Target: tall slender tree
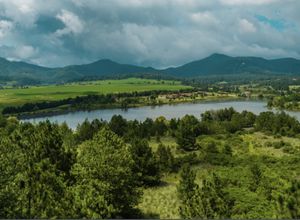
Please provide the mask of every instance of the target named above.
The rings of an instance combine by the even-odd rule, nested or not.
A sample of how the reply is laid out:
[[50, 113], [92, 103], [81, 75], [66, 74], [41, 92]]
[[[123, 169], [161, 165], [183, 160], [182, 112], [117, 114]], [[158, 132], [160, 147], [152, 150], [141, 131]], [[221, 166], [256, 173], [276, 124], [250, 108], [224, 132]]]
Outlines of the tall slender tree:
[[77, 217], [96, 218], [104, 218], [131, 217], [130, 213], [136, 205], [140, 195], [137, 182], [133, 172], [134, 161], [129, 148], [119, 137], [107, 128], [103, 128], [92, 140], [84, 142], [83, 144], [78, 147], [77, 162], [73, 167], [72, 172], [76, 179], [76, 183], [73, 189], [75, 200], [75, 206], [77, 210], [80, 210]]

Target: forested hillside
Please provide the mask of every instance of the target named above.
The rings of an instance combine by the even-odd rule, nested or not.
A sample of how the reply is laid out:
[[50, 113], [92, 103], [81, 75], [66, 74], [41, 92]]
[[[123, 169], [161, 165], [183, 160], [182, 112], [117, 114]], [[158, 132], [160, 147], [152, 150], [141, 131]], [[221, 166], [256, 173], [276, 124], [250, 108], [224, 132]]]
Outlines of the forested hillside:
[[82, 80], [86, 80], [106, 78], [130, 77], [135, 76], [153, 78], [168, 78], [172, 77], [181, 78], [206, 76], [206, 77], [230, 75], [248, 74], [257, 76], [257, 74], [263, 76], [275, 74], [292, 75], [300, 75], [300, 60], [288, 58], [269, 60], [258, 57], [232, 57], [221, 54], [214, 54], [206, 58], [176, 67], [164, 69], [157, 69], [150, 67], [145, 67], [118, 63], [107, 59], [103, 59], [89, 64], [77, 65], [73, 65], [60, 68], [47, 68], [21, 62], [10, 61], [0, 58], [0, 84], [13, 83], [19, 85], [62, 83]]
[[191, 62], [179, 67], [167, 69], [163, 71], [172, 75], [184, 77], [192, 77], [212, 75], [220, 75], [243, 74], [249, 73], [254, 74], [275, 74], [273, 73], [282, 74], [300, 74], [300, 61], [296, 59], [290, 58], [268, 60], [263, 58], [257, 57], [234, 57], [228, 56], [221, 54], [213, 54], [213, 55], [198, 61]]
[[114, 116], [109, 122], [98, 120], [83, 122], [74, 132], [65, 124], [52, 124], [48, 121], [37, 124], [21, 123], [13, 117], [7, 118], [0, 116], [0, 218], [7, 218], [201, 218], [210, 219], [231, 218], [235, 219], [274, 218], [300, 218], [300, 184], [299, 180], [300, 170], [300, 147], [299, 142], [300, 122], [284, 113], [265, 112], [258, 115], [246, 111], [239, 113], [232, 108], [205, 112], [200, 120], [193, 116], [187, 115], [180, 119], [167, 120], [163, 117], [142, 121], [128, 121], [120, 116]]

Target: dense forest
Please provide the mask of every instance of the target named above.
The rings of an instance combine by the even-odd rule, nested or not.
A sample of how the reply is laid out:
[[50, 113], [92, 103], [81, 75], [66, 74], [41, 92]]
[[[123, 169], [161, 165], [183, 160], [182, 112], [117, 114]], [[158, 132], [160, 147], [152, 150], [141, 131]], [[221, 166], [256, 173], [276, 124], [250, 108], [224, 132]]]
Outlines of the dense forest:
[[[239, 113], [232, 108], [215, 111], [208, 111], [201, 115], [201, 120], [189, 114], [180, 119], [166, 120], [163, 116], [153, 120], [149, 118], [144, 121], [129, 121], [116, 114], [109, 122], [100, 120], [84, 121], [74, 132], [65, 124], [53, 124], [47, 121], [38, 124], [22, 123], [15, 118], [0, 116], [0, 155], [1, 159], [0, 170], [0, 218], [136, 218], [153, 217], [153, 213], [145, 213], [140, 204], [146, 190], [153, 190], [168, 184], [164, 178], [174, 175], [178, 177], [178, 181], [171, 183], [176, 185], [176, 199], [179, 204], [169, 211], [177, 211], [181, 218], [204, 218], [208, 219], [231, 218], [300, 218], [300, 148], [299, 144], [300, 122], [285, 113], [264, 112], [258, 115], [245, 111]], [[244, 141], [252, 135], [262, 135], [265, 145], [260, 147], [255, 141]], [[174, 139], [175, 145], [170, 146], [164, 141], [166, 137]], [[263, 153], [264, 147], [275, 154]], [[153, 140], [157, 143], [155, 148], [149, 143]], [[253, 148], [257, 149], [254, 154]]]

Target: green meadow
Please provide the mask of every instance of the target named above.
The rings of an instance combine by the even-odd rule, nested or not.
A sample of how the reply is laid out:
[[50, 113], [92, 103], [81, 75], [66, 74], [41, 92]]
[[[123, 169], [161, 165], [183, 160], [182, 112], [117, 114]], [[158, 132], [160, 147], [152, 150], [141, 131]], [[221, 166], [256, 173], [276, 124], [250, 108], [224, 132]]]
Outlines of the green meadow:
[[157, 90], [174, 90], [187, 89], [192, 87], [183, 85], [179, 81], [165, 80], [156, 80], [133, 78], [127, 78], [129, 79], [113, 80], [103, 80], [82, 82], [76, 83], [72, 83], [61, 85], [34, 86], [23, 88], [8, 88], [0, 90], [0, 108], [5, 106], [12, 105], [18, 105], [30, 102], [47, 101], [63, 99], [68, 98], [93, 94], [106, 94], [113, 93], [136, 92], [148, 91]]

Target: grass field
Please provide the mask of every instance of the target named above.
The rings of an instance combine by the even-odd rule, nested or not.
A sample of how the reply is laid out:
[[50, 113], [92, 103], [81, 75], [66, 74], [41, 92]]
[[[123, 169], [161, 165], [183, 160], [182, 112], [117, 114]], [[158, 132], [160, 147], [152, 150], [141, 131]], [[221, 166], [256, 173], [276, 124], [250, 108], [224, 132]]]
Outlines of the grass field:
[[[177, 190], [176, 185], [177, 181], [176, 180], [180, 178], [174, 175], [174, 179], [171, 181], [163, 177], [164, 185], [162, 186], [155, 187], [144, 189], [142, 198], [138, 206], [138, 208], [142, 210], [146, 218], [150, 218], [155, 219], [153, 218], [170, 219], [176, 219], [180, 218], [179, 211], [179, 201], [177, 197]], [[167, 177], [170, 178], [172, 177]]]
[[182, 85], [179, 81], [161, 80], [156, 80], [133, 78], [128, 78], [130, 79], [112, 80], [91, 81], [87, 82], [73, 83], [62, 85], [34, 86], [26, 88], [8, 89], [4, 89], [0, 90], [0, 108], [5, 106], [12, 105], [18, 105], [30, 102], [44, 101], [57, 100], [66, 98], [79, 96], [93, 94], [123, 93], [124, 92], [136, 92], [156, 90], [175, 90], [191, 88], [191, 87]]

